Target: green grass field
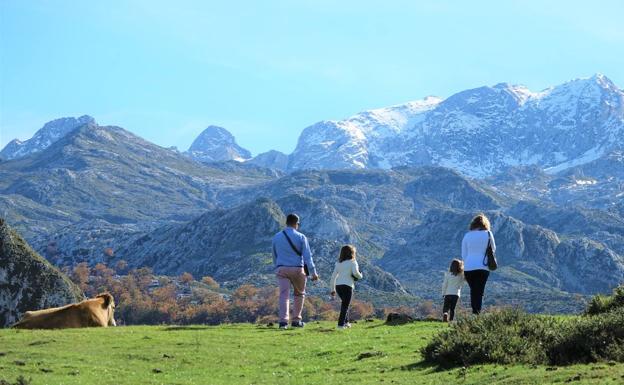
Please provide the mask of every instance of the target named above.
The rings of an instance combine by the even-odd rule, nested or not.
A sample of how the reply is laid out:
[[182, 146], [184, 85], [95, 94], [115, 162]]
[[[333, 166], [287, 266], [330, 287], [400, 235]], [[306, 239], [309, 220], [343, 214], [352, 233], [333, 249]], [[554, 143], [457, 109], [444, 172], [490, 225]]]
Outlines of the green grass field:
[[433, 334], [448, 326], [435, 322], [418, 322], [402, 326], [386, 326], [380, 321], [356, 323], [351, 330], [338, 331], [332, 322], [309, 323], [305, 329], [281, 331], [274, 327], [242, 324], [213, 327], [196, 326], [190, 327], [144, 326], [63, 330], [54, 331], [0, 330], [0, 379], [14, 385], [19, 375], [32, 380], [32, 384], [265, 384], [534, 384], [561, 383], [586, 384], [624, 384], [624, 364], [611, 362], [563, 367], [486, 365], [442, 370], [422, 364], [419, 350]]

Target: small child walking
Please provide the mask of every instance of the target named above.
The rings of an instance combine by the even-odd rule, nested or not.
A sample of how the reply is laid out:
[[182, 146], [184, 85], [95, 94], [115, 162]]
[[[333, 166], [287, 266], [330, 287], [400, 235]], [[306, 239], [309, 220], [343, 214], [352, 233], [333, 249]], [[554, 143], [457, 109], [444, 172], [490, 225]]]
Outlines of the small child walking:
[[444, 298], [443, 311], [443, 321], [448, 322], [453, 320], [456, 306], [461, 294], [461, 289], [465, 281], [463, 261], [457, 259], [453, 259], [449, 267], [449, 271], [445, 273], [442, 289], [442, 293]]
[[348, 312], [351, 301], [353, 297], [353, 292], [356, 280], [362, 279], [362, 275], [359, 268], [356, 258], [356, 248], [351, 245], [344, 245], [341, 249], [338, 261], [335, 266], [330, 282], [331, 294], [332, 298], [337, 293], [341, 300], [341, 308], [338, 323], [338, 329], [351, 328], [348, 317]]

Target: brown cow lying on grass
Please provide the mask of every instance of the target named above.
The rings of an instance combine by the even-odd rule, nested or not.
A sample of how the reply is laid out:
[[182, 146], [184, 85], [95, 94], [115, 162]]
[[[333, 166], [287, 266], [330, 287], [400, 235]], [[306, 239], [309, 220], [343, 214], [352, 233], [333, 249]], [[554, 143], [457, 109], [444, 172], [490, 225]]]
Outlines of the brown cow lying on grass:
[[16, 328], [31, 329], [50, 329], [115, 326], [114, 313], [115, 304], [112, 295], [108, 293], [98, 294], [95, 298], [85, 300], [81, 302], [60, 307], [36, 311], [27, 311], [19, 322], [12, 326]]

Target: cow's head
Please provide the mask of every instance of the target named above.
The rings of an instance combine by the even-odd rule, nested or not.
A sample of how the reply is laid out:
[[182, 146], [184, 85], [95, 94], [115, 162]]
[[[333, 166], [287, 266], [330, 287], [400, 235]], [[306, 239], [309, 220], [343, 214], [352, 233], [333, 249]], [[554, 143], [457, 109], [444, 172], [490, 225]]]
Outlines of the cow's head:
[[104, 293], [96, 296], [96, 298], [101, 298], [103, 301], [102, 307], [106, 310], [107, 318], [107, 322], [108, 326], [117, 326], [114, 318], [114, 314], [115, 304], [113, 296], [109, 293]]

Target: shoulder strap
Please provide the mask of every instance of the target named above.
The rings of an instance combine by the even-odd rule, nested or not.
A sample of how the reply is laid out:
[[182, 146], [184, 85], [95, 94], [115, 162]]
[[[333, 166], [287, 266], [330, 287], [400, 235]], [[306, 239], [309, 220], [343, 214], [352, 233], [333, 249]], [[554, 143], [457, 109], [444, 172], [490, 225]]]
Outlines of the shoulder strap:
[[289, 244], [293, 250], [297, 255], [301, 257], [302, 255], [302, 254], [295, 246], [290, 238], [287, 234], [285, 230], [282, 232], [286, 238]]
[[488, 237], [488, 241], [484, 255], [483, 261], [483, 265], [486, 266], [488, 266], [488, 249], [492, 248], [491, 247], [491, 241], [490, 232], [489, 230], [487, 231]]

